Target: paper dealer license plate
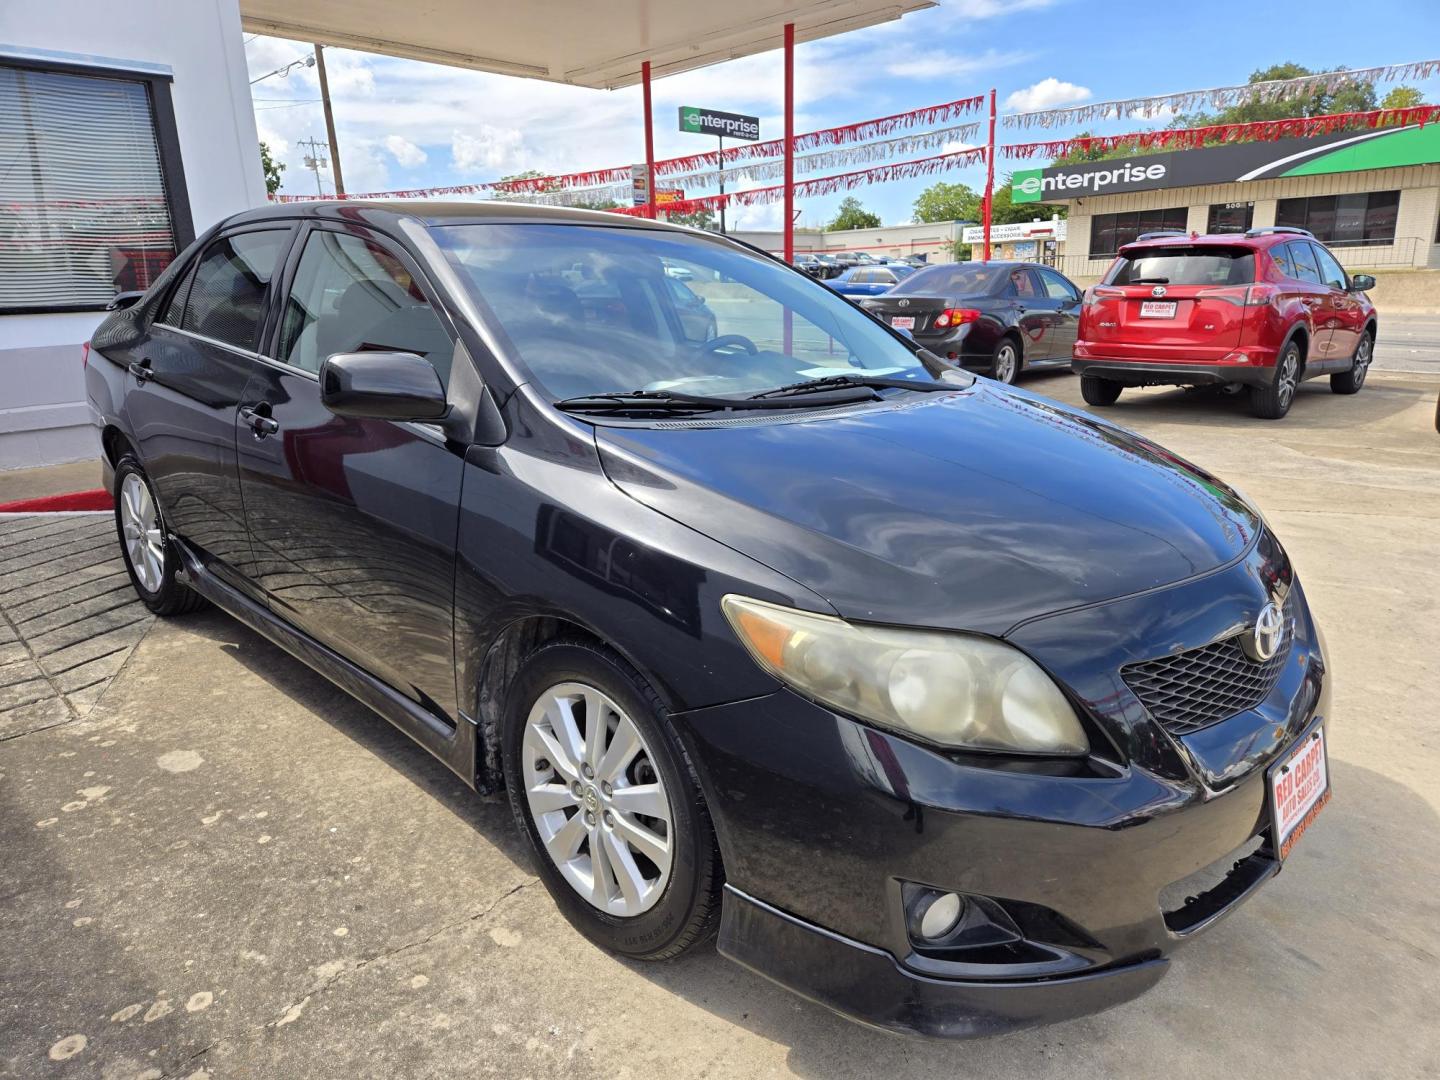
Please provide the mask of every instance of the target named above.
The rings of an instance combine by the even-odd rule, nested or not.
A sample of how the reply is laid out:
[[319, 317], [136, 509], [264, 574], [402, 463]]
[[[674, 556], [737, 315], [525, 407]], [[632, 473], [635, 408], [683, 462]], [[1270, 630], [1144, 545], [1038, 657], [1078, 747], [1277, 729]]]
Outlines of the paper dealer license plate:
[[897, 316], [891, 318], [890, 323], [893, 328], [900, 329], [914, 329], [916, 319], [912, 316]]
[[1271, 767], [1268, 776], [1270, 792], [1274, 846], [1280, 858], [1285, 859], [1329, 799], [1328, 763], [1323, 726], [1317, 724], [1279, 761]]
[[1177, 310], [1177, 303], [1173, 301], [1142, 301], [1140, 314], [1141, 318], [1174, 318]]

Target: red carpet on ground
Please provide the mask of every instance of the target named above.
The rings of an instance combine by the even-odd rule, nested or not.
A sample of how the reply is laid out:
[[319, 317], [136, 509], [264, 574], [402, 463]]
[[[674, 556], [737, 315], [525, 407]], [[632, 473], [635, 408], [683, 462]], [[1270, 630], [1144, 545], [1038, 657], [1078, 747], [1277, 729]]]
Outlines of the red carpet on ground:
[[113, 501], [110, 493], [102, 489], [93, 490], [27, 499], [6, 503], [0, 503], [0, 513], [24, 513], [109, 510], [113, 508]]

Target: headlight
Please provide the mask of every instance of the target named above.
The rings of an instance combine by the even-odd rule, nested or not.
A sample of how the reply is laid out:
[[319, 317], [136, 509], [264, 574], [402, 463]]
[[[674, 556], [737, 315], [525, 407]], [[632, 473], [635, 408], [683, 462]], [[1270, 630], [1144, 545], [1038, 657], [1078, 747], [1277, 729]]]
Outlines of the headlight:
[[1052, 680], [1024, 654], [995, 640], [967, 634], [864, 626], [730, 594], [721, 601], [727, 618], [758, 664], [794, 689], [839, 711], [948, 747], [1035, 754], [1084, 754], [1089, 743], [1071, 706]]

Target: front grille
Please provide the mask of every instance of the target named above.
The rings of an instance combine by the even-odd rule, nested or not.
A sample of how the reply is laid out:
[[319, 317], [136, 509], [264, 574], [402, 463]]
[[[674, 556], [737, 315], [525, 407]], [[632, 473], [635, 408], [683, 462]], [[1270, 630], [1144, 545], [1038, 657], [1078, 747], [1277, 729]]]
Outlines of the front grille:
[[1121, 676], [1153, 718], [1174, 735], [1183, 735], [1219, 722], [1260, 703], [1273, 691], [1288, 658], [1295, 625], [1290, 604], [1284, 606], [1285, 635], [1281, 648], [1268, 661], [1253, 662], [1241, 648], [1238, 634], [1202, 647], [1153, 660], [1130, 664], [1121, 669]]

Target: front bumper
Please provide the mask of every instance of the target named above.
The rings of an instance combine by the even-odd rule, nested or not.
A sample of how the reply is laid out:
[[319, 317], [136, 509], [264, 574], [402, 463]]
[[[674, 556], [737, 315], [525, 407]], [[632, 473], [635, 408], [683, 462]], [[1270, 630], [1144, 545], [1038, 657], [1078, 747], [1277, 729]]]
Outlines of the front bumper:
[[[1270, 847], [1266, 768], [1328, 710], [1328, 675], [1316, 632], [1300, 597], [1289, 660], [1271, 696], [1256, 707], [1195, 734], [1175, 738], [1154, 725], [1115, 673], [1158, 638], [1184, 649], [1214, 639], [1256, 595], [1256, 581], [1290, 577], [1282, 552], [1264, 537], [1240, 563], [1180, 586], [1034, 621], [1011, 632], [1010, 639], [1041, 662], [1084, 703], [1096, 753], [1086, 761], [1017, 761], [938, 751], [848, 719], [784, 690], [756, 699], [679, 714], [673, 719], [700, 777], [720, 840], [728, 882], [720, 945], [724, 954], [815, 1001], [879, 1027], [949, 1036], [989, 1034], [1100, 1010], [1143, 992], [1164, 973], [1166, 953], [1237, 907], [1280, 870]], [[912, 940], [901, 897], [908, 882], [998, 905], [1023, 931], [1025, 955], [956, 959]]]

